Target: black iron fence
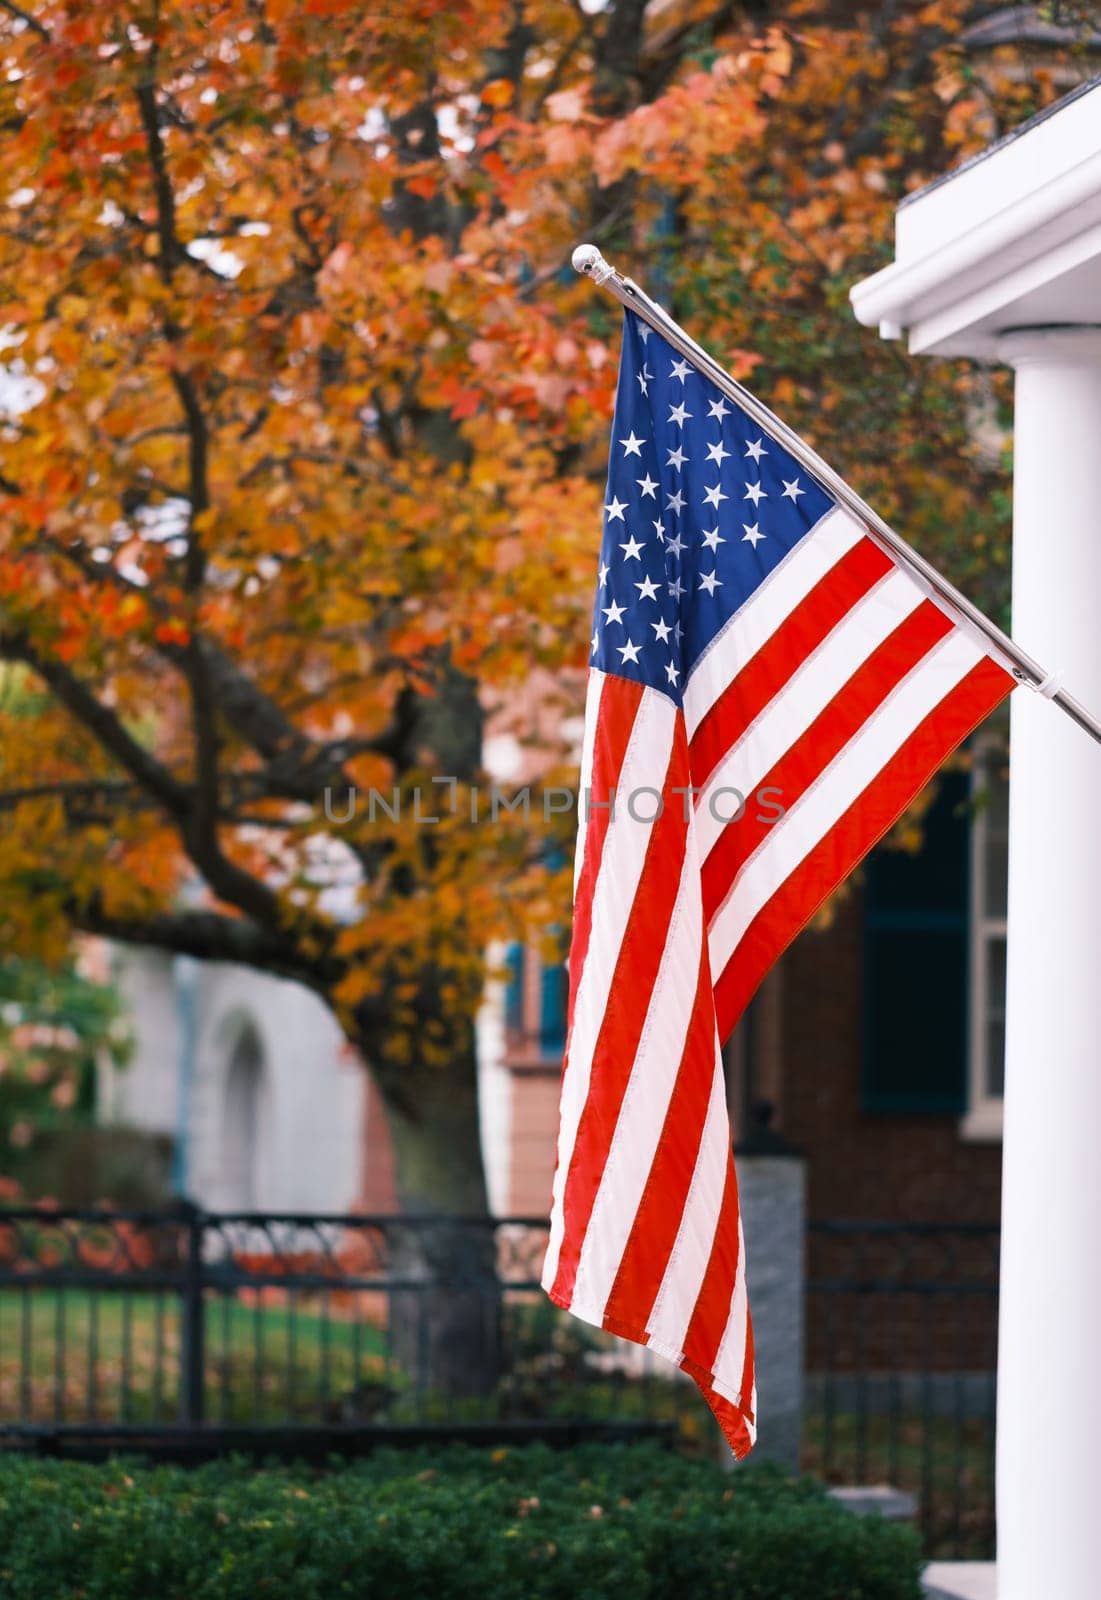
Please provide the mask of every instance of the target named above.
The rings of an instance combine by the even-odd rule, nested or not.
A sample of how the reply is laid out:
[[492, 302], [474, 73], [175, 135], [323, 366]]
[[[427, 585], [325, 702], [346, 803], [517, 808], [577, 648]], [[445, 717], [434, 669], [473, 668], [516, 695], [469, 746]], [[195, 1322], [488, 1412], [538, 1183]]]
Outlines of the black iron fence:
[[995, 1226], [845, 1222], [822, 1222], [809, 1228], [806, 1312], [807, 1401], [804, 1431], [804, 1464], [834, 1484], [888, 1483], [912, 1494], [925, 1549], [933, 1557], [990, 1559], [994, 1552], [994, 1429], [999, 1229]]
[[658, 1359], [561, 1314], [538, 1289], [546, 1219], [466, 1219], [205, 1213], [186, 1205], [170, 1212], [7, 1210], [0, 1213], [0, 1441], [90, 1453], [123, 1443], [190, 1457], [228, 1447], [291, 1448], [297, 1453], [372, 1446], [381, 1440], [458, 1434], [477, 1438], [701, 1432], [706, 1424], [690, 1383], [669, 1383]]
[[[0, 1443], [94, 1454], [121, 1446], [189, 1458], [232, 1447], [319, 1454], [423, 1437], [560, 1438], [657, 1432], [697, 1450], [715, 1450], [717, 1434], [693, 1386], [658, 1359], [560, 1313], [538, 1289], [546, 1220], [211, 1214], [186, 1207], [155, 1213], [25, 1209], [0, 1211]], [[839, 1484], [890, 1483], [913, 1494], [926, 1550], [936, 1556], [985, 1556], [993, 1549], [993, 1415], [998, 1234], [996, 1228], [822, 1222], [808, 1230], [807, 1365], [804, 1466]]]

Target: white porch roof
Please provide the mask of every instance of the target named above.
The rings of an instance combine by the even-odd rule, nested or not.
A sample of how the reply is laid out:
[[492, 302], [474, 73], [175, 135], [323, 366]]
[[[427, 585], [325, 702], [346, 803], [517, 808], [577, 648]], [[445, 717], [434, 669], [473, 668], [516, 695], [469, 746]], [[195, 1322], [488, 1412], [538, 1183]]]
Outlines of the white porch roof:
[[907, 334], [912, 353], [995, 357], [998, 336], [1008, 329], [1096, 323], [1101, 299], [1101, 78], [1085, 85], [965, 165], [908, 198], [896, 213], [896, 259], [891, 265], [852, 287], [851, 300], [857, 320], [891, 339]]

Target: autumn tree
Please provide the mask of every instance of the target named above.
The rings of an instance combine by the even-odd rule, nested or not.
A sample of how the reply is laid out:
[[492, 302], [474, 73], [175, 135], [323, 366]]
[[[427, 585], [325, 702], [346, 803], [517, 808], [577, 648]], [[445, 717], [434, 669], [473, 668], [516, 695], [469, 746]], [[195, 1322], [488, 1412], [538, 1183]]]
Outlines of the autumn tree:
[[[471, 821], [487, 710], [533, 675], [576, 714], [616, 355], [616, 309], [568, 271], [570, 247], [587, 237], [644, 280], [913, 537], [991, 603], [1001, 604], [1006, 504], [1001, 464], [977, 451], [973, 422], [999, 404], [996, 380], [960, 364], [914, 363], [852, 323], [846, 289], [884, 257], [899, 196], [1054, 96], [1075, 62], [1074, 42], [989, 46], [968, 42], [996, 5], [638, 0], [413, 0], [365, 8], [341, 0], [33, 0], [0, 6], [4, 183], [0, 212], [0, 345], [5, 365], [0, 553], [0, 654], [22, 687], [17, 708], [0, 701], [0, 928], [7, 947], [57, 957], [74, 929], [253, 966], [307, 983], [331, 1004], [377, 1080], [389, 1113], [405, 1207], [483, 1211], [473, 1025], [491, 937], [564, 918], [568, 885], [547, 864], [551, 833], [537, 820]], [[412, 817], [412, 791], [441, 797], [431, 826]], [[368, 790], [404, 800], [394, 817], [363, 802]]]

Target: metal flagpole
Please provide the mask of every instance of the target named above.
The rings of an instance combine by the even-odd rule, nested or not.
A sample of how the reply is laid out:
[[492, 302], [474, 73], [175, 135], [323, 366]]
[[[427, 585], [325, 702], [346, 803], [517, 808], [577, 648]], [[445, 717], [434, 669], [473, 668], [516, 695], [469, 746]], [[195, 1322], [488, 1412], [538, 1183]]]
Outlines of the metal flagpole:
[[866, 529], [870, 537], [944, 606], [980, 633], [991, 651], [1014, 677], [1053, 701], [1100, 744], [1101, 723], [1061, 687], [1061, 674], [1046, 671], [906, 542], [900, 537], [813, 449], [762, 402], [736, 381], [630, 278], [625, 278], [606, 262], [596, 246], [584, 243], [576, 248], [571, 259], [574, 269], [603, 287], [662, 336], [701, 373], [790, 452]]

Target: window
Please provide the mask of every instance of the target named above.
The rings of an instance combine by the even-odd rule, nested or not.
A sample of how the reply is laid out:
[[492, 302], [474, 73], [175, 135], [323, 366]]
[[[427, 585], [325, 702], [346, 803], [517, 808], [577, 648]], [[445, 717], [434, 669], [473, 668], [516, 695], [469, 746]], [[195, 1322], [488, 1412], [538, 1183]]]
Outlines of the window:
[[970, 948], [970, 1014], [968, 1108], [960, 1128], [965, 1138], [994, 1139], [1001, 1137], [1005, 1044], [1007, 889], [1008, 845], [1008, 765], [1004, 741], [993, 737], [977, 747], [972, 776], [973, 819], [971, 837]]
[[866, 868], [865, 912], [863, 1109], [878, 1113], [960, 1114], [964, 1110], [967, 1090], [968, 980], [969, 779], [965, 773], [950, 770], [939, 777], [934, 798], [924, 817], [922, 846], [916, 853], [880, 847], [869, 856]]
[[565, 1047], [568, 992], [568, 973], [563, 959], [541, 962], [539, 949], [513, 942], [506, 951], [505, 1023], [510, 1052], [514, 1056], [532, 1056], [539, 1060], [560, 1059]]

